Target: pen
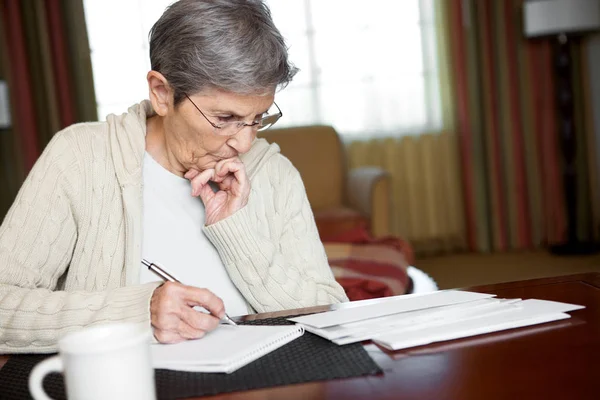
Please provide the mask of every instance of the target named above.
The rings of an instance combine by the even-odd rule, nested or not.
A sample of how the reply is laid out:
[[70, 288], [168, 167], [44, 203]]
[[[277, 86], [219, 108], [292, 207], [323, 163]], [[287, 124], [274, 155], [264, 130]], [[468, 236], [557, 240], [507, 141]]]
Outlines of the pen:
[[[170, 274], [159, 266], [153, 263], [146, 260], [147, 259], [142, 259], [142, 264], [165, 280], [168, 281], [182, 283], [176, 278]], [[222, 319], [223, 321], [230, 325], [237, 325], [226, 313]]]

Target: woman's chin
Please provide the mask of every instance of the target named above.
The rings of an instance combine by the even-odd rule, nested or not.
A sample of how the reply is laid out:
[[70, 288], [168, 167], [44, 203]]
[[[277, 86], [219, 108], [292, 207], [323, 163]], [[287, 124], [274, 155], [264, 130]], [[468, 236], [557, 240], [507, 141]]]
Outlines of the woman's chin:
[[195, 165], [187, 166], [189, 172], [190, 171], [197, 171], [195, 172], [201, 173], [206, 170], [210, 169], [214, 169], [219, 160], [215, 160], [217, 161], [213, 161], [205, 163], [201, 165]]
[[217, 163], [223, 160], [233, 158], [239, 155], [237, 154], [230, 154], [232, 155], [227, 155], [215, 156], [211, 157], [211, 160], [207, 160], [200, 165], [197, 164], [193, 165], [189, 165], [188, 168], [190, 170], [195, 170], [199, 172], [201, 172], [208, 169], [214, 169]]

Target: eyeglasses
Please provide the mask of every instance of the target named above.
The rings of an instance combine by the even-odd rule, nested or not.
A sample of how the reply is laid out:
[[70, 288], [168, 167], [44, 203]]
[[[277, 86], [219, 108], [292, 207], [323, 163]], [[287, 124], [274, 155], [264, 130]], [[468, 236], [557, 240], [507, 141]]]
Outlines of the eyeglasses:
[[228, 121], [217, 124], [213, 123], [200, 109], [191, 99], [186, 93], [186, 97], [209, 123], [214, 129], [214, 133], [220, 136], [234, 136], [245, 127], [251, 127], [260, 131], [268, 129], [280, 119], [283, 114], [275, 102], [274, 104], [277, 109], [277, 113], [273, 114], [266, 113], [262, 115], [260, 119], [250, 124], [245, 123], [242, 121]]

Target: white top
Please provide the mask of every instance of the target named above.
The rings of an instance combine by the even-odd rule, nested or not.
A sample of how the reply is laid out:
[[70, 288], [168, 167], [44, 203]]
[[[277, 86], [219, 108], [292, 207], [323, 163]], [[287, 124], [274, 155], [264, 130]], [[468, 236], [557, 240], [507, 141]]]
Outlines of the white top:
[[[248, 308], [243, 297], [232, 282], [216, 249], [202, 231], [205, 221], [205, 210], [201, 199], [191, 196], [191, 186], [188, 180], [175, 175], [164, 168], [145, 152], [143, 166], [143, 231], [142, 254], [144, 259], [159, 264], [184, 284], [208, 289], [224, 300], [226, 312], [231, 316], [248, 314]], [[144, 283], [162, 280], [155, 273], [142, 266], [140, 273], [140, 283]]]

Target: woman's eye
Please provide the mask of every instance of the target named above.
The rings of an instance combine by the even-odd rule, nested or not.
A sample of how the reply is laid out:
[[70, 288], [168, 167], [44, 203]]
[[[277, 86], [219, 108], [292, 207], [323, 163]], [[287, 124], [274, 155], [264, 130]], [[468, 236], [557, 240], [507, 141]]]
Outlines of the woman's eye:
[[234, 119], [233, 116], [219, 116], [217, 117], [220, 122], [224, 122], [223, 123], [232, 121]]

